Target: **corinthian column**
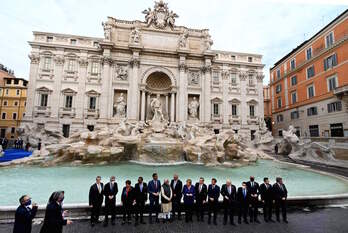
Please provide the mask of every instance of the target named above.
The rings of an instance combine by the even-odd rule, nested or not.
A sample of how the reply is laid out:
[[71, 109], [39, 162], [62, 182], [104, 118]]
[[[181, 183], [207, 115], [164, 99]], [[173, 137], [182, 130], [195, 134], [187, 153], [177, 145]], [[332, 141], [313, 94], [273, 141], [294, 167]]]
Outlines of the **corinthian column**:
[[38, 101], [35, 101], [36, 91], [36, 79], [38, 78], [38, 74], [40, 58], [38, 54], [34, 53], [32, 53], [29, 57], [31, 61], [30, 66], [29, 80], [28, 87], [27, 96], [26, 113], [24, 119], [25, 120], [32, 121], [33, 113], [35, 105]]
[[171, 92], [171, 98], [170, 96], [171, 100], [171, 103], [170, 110], [171, 108], [170, 113], [170, 121], [173, 122], [174, 122], [175, 110], [175, 93], [173, 92]]
[[203, 118], [202, 118], [205, 123], [209, 123], [211, 120], [211, 60], [206, 58], [204, 66], [202, 67], [202, 71], [204, 74], [204, 89], [202, 92], [204, 96], [204, 114]]
[[146, 94], [144, 89], [142, 90], [141, 101], [141, 121], [144, 121], [145, 119], [145, 94]]
[[109, 101], [111, 101], [112, 97], [108, 95], [110, 95], [109, 89], [110, 85], [110, 65], [112, 64], [112, 60], [110, 56], [110, 54], [106, 53], [107, 49], [104, 50], [103, 64], [102, 83], [101, 90], [104, 90], [101, 92], [100, 101], [101, 105], [100, 106], [100, 118], [103, 119], [107, 119], [109, 116]]
[[222, 72], [222, 92], [223, 100], [222, 107], [223, 119], [223, 123], [224, 125], [228, 125], [229, 112], [228, 99], [228, 84], [229, 72], [226, 70]]
[[187, 77], [186, 73], [187, 67], [185, 63], [185, 56], [180, 56], [179, 65], [179, 79], [178, 102], [181, 104], [178, 104], [178, 116], [177, 120], [180, 122], [181, 121], [186, 121], [187, 119]]
[[133, 56], [129, 63], [132, 71], [132, 75], [129, 80], [129, 87], [127, 97], [127, 118], [130, 120], [137, 120], [139, 104], [138, 103], [139, 94], [138, 87], [138, 71], [140, 63], [139, 58], [139, 52], [133, 52]]

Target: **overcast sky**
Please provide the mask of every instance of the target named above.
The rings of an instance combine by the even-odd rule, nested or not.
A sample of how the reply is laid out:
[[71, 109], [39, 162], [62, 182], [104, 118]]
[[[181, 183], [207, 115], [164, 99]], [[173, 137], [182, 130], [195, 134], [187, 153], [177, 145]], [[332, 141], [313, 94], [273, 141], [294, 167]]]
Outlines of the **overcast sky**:
[[[310, 37], [348, 8], [348, 0], [221, 0], [166, 0], [169, 4], [169, 8], [179, 15], [175, 25], [182, 25], [193, 28], [208, 28], [214, 42], [213, 49], [244, 52], [263, 54], [264, 71], [265, 75], [264, 84], [269, 83], [269, 68], [277, 61], [306, 39]], [[28, 56], [30, 48], [27, 42], [33, 38], [32, 31], [41, 31], [72, 34], [87, 36], [103, 37], [103, 30], [101, 22], [106, 20], [107, 15], [120, 19], [135, 20], [144, 20], [144, 15], [140, 12], [148, 7], [153, 8], [153, 0], [54, 0], [33, 0], [29, 1], [21, 0], [6, 1], [2, 1], [0, 9], [0, 20], [1, 24], [0, 37], [0, 62], [15, 71], [16, 76], [28, 79], [30, 62]]]

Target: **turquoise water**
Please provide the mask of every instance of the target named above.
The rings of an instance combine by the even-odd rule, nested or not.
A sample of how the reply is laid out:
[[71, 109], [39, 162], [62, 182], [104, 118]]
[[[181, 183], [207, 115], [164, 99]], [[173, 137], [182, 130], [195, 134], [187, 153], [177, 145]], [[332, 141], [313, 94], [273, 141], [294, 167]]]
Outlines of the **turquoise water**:
[[[333, 194], [348, 193], [348, 183], [336, 178], [301, 169], [294, 166], [271, 161], [258, 161], [255, 165], [237, 168], [208, 167], [190, 164], [170, 166], [148, 166], [130, 163], [125, 163], [113, 165], [89, 166], [62, 166], [42, 168], [42, 167], [29, 166], [9, 168], [0, 168], [0, 206], [9, 205], [17, 205], [19, 197], [23, 194], [27, 194], [31, 195], [34, 201], [40, 204], [45, 204], [50, 194], [56, 190], [63, 190], [66, 192], [65, 203], [87, 203], [89, 187], [94, 182], [96, 175], [101, 175], [104, 183], [108, 181], [108, 176], [115, 175], [119, 188], [122, 188], [126, 179], [130, 179], [132, 183], [136, 182], [138, 176], [143, 176], [145, 181], [149, 180], [153, 172], [157, 172], [161, 181], [165, 178], [172, 178], [174, 173], [179, 174], [180, 179], [184, 181], [188, 178], [192, 179], [194, 183], [202, 176], [206, 179], [206, 183], [210, 183], [210, 178], [215, 177], [220, 185], [229, 178], [235, 186], [240, 186], [241, 182], [248, 180], [249, 175], [254, 175], [257, 182], [261, 183], [264, 176], [268, 176], [273, 184], [276, 176], [282, 176], [289, 192], [289, 196], [303, 196]], [[120, 192], [117, 197], [120, 198]]]

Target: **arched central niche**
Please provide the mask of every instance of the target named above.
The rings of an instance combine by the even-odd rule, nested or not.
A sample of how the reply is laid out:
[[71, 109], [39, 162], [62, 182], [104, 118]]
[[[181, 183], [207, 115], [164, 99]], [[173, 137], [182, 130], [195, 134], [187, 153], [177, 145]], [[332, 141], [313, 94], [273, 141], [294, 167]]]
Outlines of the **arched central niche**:
[[162, 72], [158, 71], [151, 73], [146, 80], [146, 89], [148, 89], [150, 91], [158, 91], [162, 92], [166, 91], [170, 91], [172, 87], [172, 83], [171, 80], [168, 75]]

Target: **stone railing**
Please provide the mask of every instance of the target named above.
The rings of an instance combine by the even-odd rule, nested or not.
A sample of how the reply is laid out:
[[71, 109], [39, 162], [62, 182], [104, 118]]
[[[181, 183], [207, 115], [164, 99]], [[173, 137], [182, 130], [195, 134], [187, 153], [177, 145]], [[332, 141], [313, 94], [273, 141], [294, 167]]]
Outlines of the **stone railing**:
[[85, 118], [91, 117], [95, 118], [99, 118], [99, 109], [85, 109]]
[[51, 113], [51, 107], [49, 106], [35, 106], [34, 109], [34, 116], [43, 115], [46, 117], [49, 117]]
[[61, 118], [65, 116], [74, 117], [75, 117], [76, 113], [75, 108], [71, 108], [61, 107], [59, 110], [59, 117], [61, 117]]

